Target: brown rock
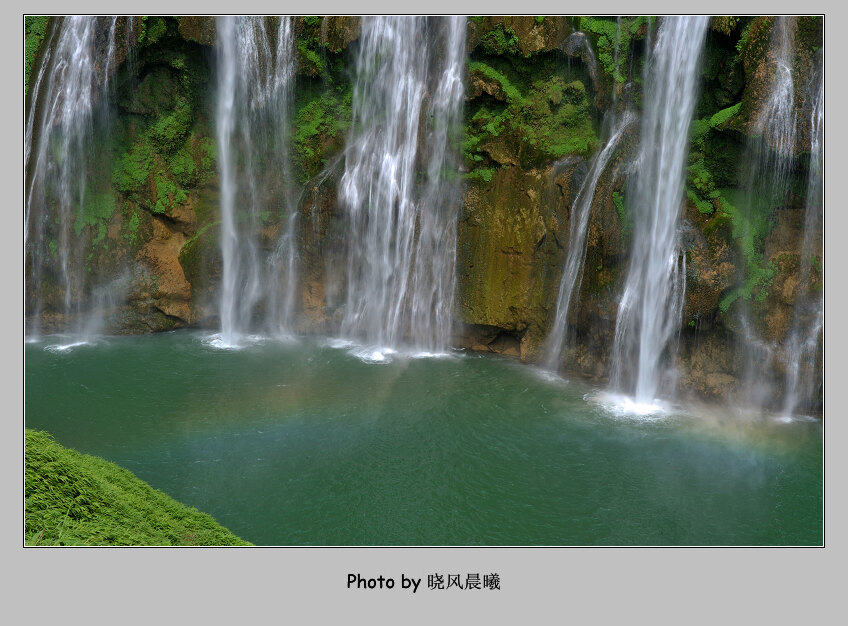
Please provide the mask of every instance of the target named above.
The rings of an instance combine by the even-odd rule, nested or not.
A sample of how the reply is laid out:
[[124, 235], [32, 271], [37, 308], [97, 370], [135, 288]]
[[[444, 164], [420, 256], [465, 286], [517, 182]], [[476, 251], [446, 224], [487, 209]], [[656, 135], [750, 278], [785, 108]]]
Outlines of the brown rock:
[[187, 280], [179, 261], [179, 252], [186, 240], [185, 235], [178, 231], [172, 231], [161, 218], [154, 217], [152, 221], [153, 236], [138, 253], [138, 259], [150, 270], [152, 287], [151, 293], [156, 308], [169, 317], [176, 318], [186, 324], [191, 323], [191, 286]]
[[185, 40], [194, 41], [203, 45], [210, 46], [214, 45], [217, 35], [215, 18], [210, 16], [184, 16], [180, 18], [179, 29], [179, 33]]

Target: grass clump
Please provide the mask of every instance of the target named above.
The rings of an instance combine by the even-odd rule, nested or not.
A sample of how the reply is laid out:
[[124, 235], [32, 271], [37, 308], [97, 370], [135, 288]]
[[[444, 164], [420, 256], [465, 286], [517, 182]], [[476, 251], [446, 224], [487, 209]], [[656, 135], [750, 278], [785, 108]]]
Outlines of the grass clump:
[[188, 546], [251, 545], [221, 526], [210, 516], [180, 503], [134, 476], [131, 472], [101, 458], [81, 453], [61, 446], [47, 433], [26, 428], [25, 435], [25, 544], [31, 546], [87, 545], [142, 546]]

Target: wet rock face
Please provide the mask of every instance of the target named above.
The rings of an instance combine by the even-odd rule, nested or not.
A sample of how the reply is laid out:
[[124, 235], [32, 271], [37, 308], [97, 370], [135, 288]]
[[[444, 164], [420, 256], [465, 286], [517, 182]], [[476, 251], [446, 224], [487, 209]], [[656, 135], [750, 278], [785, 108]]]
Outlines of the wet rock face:
[[[785, 66], [784, 60], [778, 58], [781, 53], [781, 47], [777, 41], [778, 36], [787, 37], [790, 53], [785, 61], [792, 65], [794, 81], [792, 94], [797, 116], [802, 119], [808, 119], [812, 110], [810, 80], [815, 80], [817, 67], [821, 67], [821, 50], [823, 43], [823, 33], [819, 17], [786, 17], [785, 32], [780, 32], [781, 25], [776, 17], [757, 17], [752, 20], [740, 48], [740, 53], [744, 67], [745, 81], [741, 114], [733, 125], [750, 136], [759, 135], [761, 126], [770, 122], [760, 119], [758, 113], [765, 109], [764, 103], [768, 98], [779, 67]], [[808, 124], [798, 124], [792, 153], [799, 154], [810, 151], [811, 139]]]
[[184, 16], [180, 19], [179, 28], [179, 33], [184, 39], [208, 46], [214, 45], [217, 34], [215, 21], [215, 17], [203, 16]]
[[501, 54], [505, 52], [518, 53], [526, 57], [539, 52], [556, 50], [561, 48], [564, 41], [573, 31], [567, 19], [562, 16], [482, 16], [469, 19], [467, 39], [467, 47], [469, 51], [479, 46], [492, 53]]
[[322, 19], [320, 28], [321, 36], [321, 41], [325, 43], [333, 52], [339, 52], [347, 47], [359, 38], [361, 31], [361, 18], [356, 16], [327, 16]]
[[[576, 161], [568, 172], [559, 174], [560, 185], [555, 182], [552, 169], [524, 171], [518, 168], [497, 169], [490, 184], [470, 184], [467, 189], [458, 228], [457, 274], [458, 282], [458, 315], [461, 322], [468, 325], [500, 328], [520, 340], [520, 355], [523, 360], [532, 359], [546, 332], [548, 316], [555, 300], [563, 254], [562, 242], [567, 239], [568, 220], [564, 192], [568, 194], [570, 179], [577, 167]], [[493, 338], [485, 337], [477, 343], [491, 344]]]

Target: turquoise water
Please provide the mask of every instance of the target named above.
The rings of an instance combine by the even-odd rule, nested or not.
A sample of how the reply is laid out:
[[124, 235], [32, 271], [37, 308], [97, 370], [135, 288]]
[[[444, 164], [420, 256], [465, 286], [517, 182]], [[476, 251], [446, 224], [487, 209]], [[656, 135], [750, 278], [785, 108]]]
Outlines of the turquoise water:
[[365, 362], [346, 348], [313, 337], [285, 343], [267, 341], [232, 351], [213, 347], [207, 334], [180, 331], [150, 336], [100, 339], [92, 344], [59, 351], [56, 337], [26, 345], [26, 426], [50, 431], [61, 444], [114, 461], [178, 500], [204, 511], [240, 536], [259, 545], [820, 545], [822, 541], [822, 424], [679, 409], [648, 417], [627, 415], [611, 409], [592, 387], [555, 378], [511, 360], [460, 352], [436, 359], [392, 355], [384, 362]]

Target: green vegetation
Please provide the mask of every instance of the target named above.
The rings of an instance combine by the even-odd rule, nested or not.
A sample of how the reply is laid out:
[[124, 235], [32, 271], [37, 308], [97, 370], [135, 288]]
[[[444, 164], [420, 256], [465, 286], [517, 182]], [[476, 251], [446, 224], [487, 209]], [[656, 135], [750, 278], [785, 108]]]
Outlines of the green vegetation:
[[140, 222], [138, 212], [132, 210], [132, 215], [125, 223], [125, 231], [122, 235], [125, 240], [132, 245], [136, 244], [138, 241], [138, 233]]
[[765, 263], [763, 256], [763, 241], [773, 225], [770, 212], [751, 207], [746, 212], [737, 208], [744, 200], [740, 193], [733, 190], [721, 189], [719, 195], [722, 212], [732, 220], [732, 238], [737, 241], [745, 259], [746, 271], [746, 279], [741, 286], [724, 295], [718, 304], [721, 312], [727, 312], [732, 304], [740, 297], [758, 302], [765, 300], [777, 269], [773, 262]]
[[[177, 207], [186, 203], [191, 190], [207, 184], [215, 174], [215, 142], [209, 135], [206, 110], [209, 71], [201, 56], [192, 51], [197, 45], [177, 37], [177, 22], [174, 18], [153, 17], [142, 20], [139, 37], [141, 44], [156, 42], [155, 46], [142, 46], [138, 62], [139, 78], [123, 76], [118, 88], [118, 103], [124, 113], [113, 133], [113, 147], [112, 182], [115, 189], [134, 204], [152, 213], [169, 214]], [[124, 237], [132, 239], [136, 234], [129, 230]]]
[[91, 194], [79, 208], [74, 224], [74, 231], [78, 236], [85, 226], [97, 227], [97, 233], [92, 243], [99, 243], [105, 238], [106, 232], [106, 225], [113, 215], [115, 210], [116, 204], [115, 199], [111, 192]]
[[742, 147], [734, 133], [728, 134], [721, 132], [738, 113], [742, 104], [741, 102], [717, 112], [708, 117], [693, 121], [690, 127], [690, 141], [689, 164], [687, 168], [687, 182], [686, 195], [699, 212], [705, 214], [713, 213], [716, 201], [720, 195], [719, 187], [733, 185], [736, 181], [736, 156], [741, 153]]
[[175, 546], [250, 545], [221, 526], [208, 515], [181, 504], [137, 478], [131, 472], [101, 458], [81, 453], [61, 446], [48, 433], [25, 429], [25, 543], [31, 546], [51, 546], [66, 545]]
[[519, 40], [514, 30], [499, 23], [493, 29], [486, 33], [481, 38], [481, 47], [486, 54], [493, 55], [502, 55], [506, 54], [515, 55], [521, 54], [518, 46]]
[[28, 84], [33, 64], [41, 44], [46, 34], [48, 19], [46, 16], [26, 16], [24, 21], [25, 37], [25, 57], [24, 61], [25, 95], [28, 95]]
[[743, 103], [739, 102], [737, 104], [719, 111], [712, 116], [709, 120], [709, 128], [714, 129], [723, 126], [734, 116], [738, 113]]
[[621, 226], [623, 239], [629, 239], [630, 234], [632, 231], [632, 218], [626, 208], [624, 189], [621, 192], [613, 191], [612, 198], [614, 204], [618, 215]]
[[627, 62], [628, 52], [632, 39], [642, 37], [643, 27], [650, 24], [654, 18], [645, 16], [612, 18], [612, 17], [584, 17], [578, 19], [577, 28], [591, 36], [594, 42], [601, 69], [617, 83], [623, 83], [627, 80], [624, 70]]
[[299, 181], [304, 182], [319, 173], [325, 166], [329, 157], [343, 149], [344, 134], [350, 126], [352, 115], [352, 88], [341, 56], [329, 55], [328, 63], [323, 67], [324, 74], [320, 79], [304, 78], [295, 94], [295, 111], [292, 129], [293, 160]]
[[523, 59], [507, 60], [495, 57], [483, 61], [473, 60], [468, 63], [471, 80], [483, 82], [486, 96], [474, 99], [466, 111], [466, 123], [463, 153], [471, 168], [482, 170], [478, 175], [473, 172], [469, 176], [486, 179], [487, 171], [501, 154], [507, 153], [516, 156], [523, 166], [530, 166], [560, 158], [569, 154], [590, 154], [597, 145], [592, 106], [583, 82], [579, 80], [568, 81], [552, 56], [538, 55], [531, 63]]
[[317, 76], [323, 74], [326, 70], [324, 55], [327, 50], [321, 42], [320, 28], [322, 21], [321, 16], [305, 16], [302, 20], [303, 27], [298, 33], [296, 40], [296, 47], [298, 51], [298, 71], [309, 76]]
[[734, 16], [714, 16], [712, 19], [711, 29], [729, 36], [739, 23], [741, 18]]
[[138, 43], [144, 46], [150, 46], [158, 41], [167, 33], [168, 27], [168, 23], [164, 17], [158, 16], [142, 16], [138, 34]]

